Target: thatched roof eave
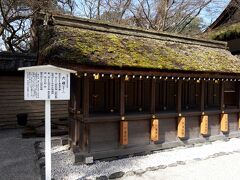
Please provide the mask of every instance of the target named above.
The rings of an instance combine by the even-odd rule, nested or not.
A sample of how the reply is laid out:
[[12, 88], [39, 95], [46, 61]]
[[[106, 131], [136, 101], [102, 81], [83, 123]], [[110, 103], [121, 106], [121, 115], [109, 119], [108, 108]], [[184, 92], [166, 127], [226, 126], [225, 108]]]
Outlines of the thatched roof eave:
[[53, 19], [54, 26], [50, 26], [48, 29], [47, 43], [43, 43], [40, 54], [41, 60], [50, 62], [53, 61], [61, 64], [61, 62], [68, 63], [72, 63], [80, 65], [108, 67], [131, 68], [138, 68], [164, 70], [181, 71], [222, 72], [239, 73], [238, 67], [240, 66], [240, 62], [238, 58], [232, 56], [230, 52], [226, 50], [226, 43], [217, 41], [200, 40], [188, 37], [176, 36], [171, 34], [154, 32], [131, 28], [122, 27], [75, 18], [55, 16]]

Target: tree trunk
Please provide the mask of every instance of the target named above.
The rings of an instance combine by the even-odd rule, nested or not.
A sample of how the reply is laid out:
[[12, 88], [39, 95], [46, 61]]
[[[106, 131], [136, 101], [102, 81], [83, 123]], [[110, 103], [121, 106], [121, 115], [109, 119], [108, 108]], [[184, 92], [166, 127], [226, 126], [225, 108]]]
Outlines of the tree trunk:
[[167, 17], [168, 10], [170, 2], [170, 0], [161, 0], [159, 4], [157, 9], [157, 13], [155, 17], [155, 21], [156, 27], [157, 30], [161, 30], [164, 31]]

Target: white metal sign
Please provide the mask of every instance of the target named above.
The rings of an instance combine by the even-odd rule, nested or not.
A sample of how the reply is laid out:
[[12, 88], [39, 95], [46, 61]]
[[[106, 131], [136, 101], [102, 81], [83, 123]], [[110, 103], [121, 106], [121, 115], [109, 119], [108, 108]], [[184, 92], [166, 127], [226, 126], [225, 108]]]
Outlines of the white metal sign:
[[45, 165], [46, 163], [45, 170], [45, 180], [51, 180], [51, 105], [50, 100], [70, 100], [70, 73], [77, 73], [71, 70], [55, 67], [57, 66], [45, 65], [42, 66], [35, 66], [29, 67], [19, 68], [19, 70], [25, 70], [24, 87], [24, 100], [45, 100]]
[[71, 73], [60, 70], [48, 68], [44, 69], [31, 69], [25, 70], [24, 87], [24, 99], [27, 100], [69, 100], [70, 98], [70, 74]]

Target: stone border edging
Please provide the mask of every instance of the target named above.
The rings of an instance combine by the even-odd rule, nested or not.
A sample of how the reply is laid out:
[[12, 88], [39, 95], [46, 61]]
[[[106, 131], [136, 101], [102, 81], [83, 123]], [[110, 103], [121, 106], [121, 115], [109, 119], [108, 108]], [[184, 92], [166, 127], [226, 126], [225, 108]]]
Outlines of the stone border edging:
[[[191, 160], [181, 161], [177, 161], [173, 163], [166, 165], [161, 165], [150, 167], [145, 168], [147, 169], [140, 169], [132, 171], [122, 172], [124, 171], [115, 172], [113, 173], [108, 176], [106, 175], [102, 175], [95, 178], [88, 177], [84, 177], [77, 179], [80, 180], [91, 180], [93, 179], [100, 180], [117, 179], [135, 175], [140, 176], [147, 172], [151, 171], [155, 171], [172, 167], [176, 167], [181, 165], [185, 165], [191, 162], [202, 161], [212, 158], [216, 158], [221, 156], [233, 154], [238, 153], [240, 153], [240, 148], [239, 150], [235, 150], [231, 152], [221, 152], [215, 153], [204, 158], [195, 158]], [[41, 179], [44, 180], [45, 176], [45, 155], [44, 148], [40, 146], [43, 141], [36, 141], [34, 144], [35, 151], [37, 159], [37, 162], [39, 166], [41, 175]], [[189, 146], [190, 145], [182, 146], [180, 147], [184, 149], [194, 147], [199, 147], [204, 145], [211, 144], [211, 142], [204, 142], [206, 143], [201, 143]], [[171, 149], [167, 149], [163, 150], [163, 152], [170, 151], [172, 151], [177, 148], [173, 148]], [[225, 139], [221, 141], [229, 141], [229, 139]], [[55, 145], [60, 145], [61, 143], [60, 144], [55, 142]]]

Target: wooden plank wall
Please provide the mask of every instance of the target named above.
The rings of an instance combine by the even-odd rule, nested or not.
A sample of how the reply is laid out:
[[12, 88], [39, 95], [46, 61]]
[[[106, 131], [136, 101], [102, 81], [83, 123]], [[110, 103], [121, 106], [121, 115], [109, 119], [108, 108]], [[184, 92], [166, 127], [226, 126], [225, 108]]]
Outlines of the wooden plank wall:
[[[28, 113], [28, 119], [33, 123], [37, 123], [43, 120], [44, 120], [44, 102], [40, 101], [24, 101], [24, 94], [23, 90], [24, 86], [24, 80], [23, 75], [17, 75], [13, 76], [1, 75], [0, 78], [0, 128], [3, 127], [16, 127], [17, 125], [17, 121], [16, 115], [19, 113]], [[52, 119], [53, 121], [59, 118], [69, 117], [68, 116], [68, 102], [66, 101], [52, 101]]]

